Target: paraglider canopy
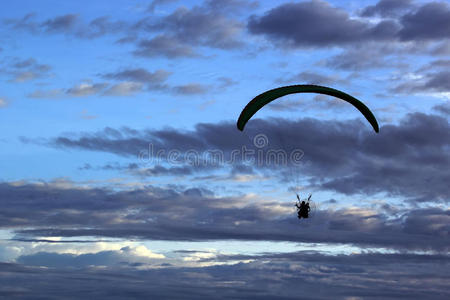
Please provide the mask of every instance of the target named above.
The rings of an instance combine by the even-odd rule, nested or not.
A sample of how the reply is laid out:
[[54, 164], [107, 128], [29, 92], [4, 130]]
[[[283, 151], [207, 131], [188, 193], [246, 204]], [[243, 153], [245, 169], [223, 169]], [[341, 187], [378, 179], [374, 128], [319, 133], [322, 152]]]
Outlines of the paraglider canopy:
[[267, 104], [276, 99], [289, 94], [300, 93], [317, 93], [332, 96], [348, 102], [358, 109], [372, 126], [375, 132], [379, 133], [379, 127], [376, 118], [366, 105], [359, 100], [350, 95], [338, 90], [332, 88], [316, 85], [291, 85], [277, 88], [267, 91], [257, 96], [247, 104], [241, 113], [237, 122], [237, 128], [242, 132], [246, 124], [257, 111]]

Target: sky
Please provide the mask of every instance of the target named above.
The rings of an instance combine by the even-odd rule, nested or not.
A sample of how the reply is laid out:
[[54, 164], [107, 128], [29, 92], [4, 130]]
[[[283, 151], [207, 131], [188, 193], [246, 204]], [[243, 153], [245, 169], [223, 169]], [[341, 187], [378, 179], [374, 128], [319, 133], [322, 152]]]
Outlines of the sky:
[[[154, 0], [38, 1], [19, 0], [2, 3], [0, 18], [0, 298], [17, 299], [132, 298], [173, 299], [449, 299], [450, 271], [450, 184], [450, 2], [409, 0], [349, 1]], [[342, 100], [319, 94], [296, 94], [277, 99], [257, 112], [241, 133], [235, 125], [241, 111], [252, 98], [269, 89], [292, 84], [325, 85], [349, 93], [366, 104], [377, 118], [380, 130], [377, 134], [357, 109]], [[295, 209], [296, 193], [303, 199], [312, 194], [310, 218], [298, 220]]]

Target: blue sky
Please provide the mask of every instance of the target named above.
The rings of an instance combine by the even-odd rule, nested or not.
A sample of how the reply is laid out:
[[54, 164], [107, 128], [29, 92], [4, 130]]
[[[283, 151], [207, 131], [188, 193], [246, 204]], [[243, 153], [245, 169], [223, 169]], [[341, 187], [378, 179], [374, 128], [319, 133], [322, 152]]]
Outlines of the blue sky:
[[[294, 299], [302, 289], [308, 298], [325, 299], [335, 296], [342, 299], [416, 297], [447, 298], [449, 239], [449, 183], [450, 5], [447, 1], [382, 0], [378, 1], [277, 1], [215, 0], [197, 1], [155, 0], [147, 1], [17, 1], [4, 4], [0, 13], [0, 123], [2, 130], [0, 154], [0, 295], [33, 297], [34, 290], [47, 297], [71, 298], [74, 277], [95, 280], [109, 276], [95, 293], [95, 286], [85, 283], [78, 297], [106, 297], [113, 288], [119, 297], [194, 298], [257, 298], [281, 296]], [[377, 135], [356, 108], [332, 97], [310, 94], [290, 95], [272, 102], [257, 113], [242, 133], [236, 129], [236, 121], [243, 107], [255, 96], [274, 87], [295, 84], [315, 84], [336, 88], [359, 98], [374, 112], [381, 129]], [[273, 150], [301, 154], [297, 165], [232, 159], [234, 152], [245, 148], [263, 156]], [[304, 198], [312, 192], [315, 211], [309, 220], [298, 220], [294, 208], [295, 192]], [[35, 278], [57, 280], [59, 288], [55, 290]], [[209, 161], [211, 151], [221, 154], [221, 161]], [[254, 142], [263, 137], [264, 148]], [[117, 274], [130, 276], [121, 281]]]

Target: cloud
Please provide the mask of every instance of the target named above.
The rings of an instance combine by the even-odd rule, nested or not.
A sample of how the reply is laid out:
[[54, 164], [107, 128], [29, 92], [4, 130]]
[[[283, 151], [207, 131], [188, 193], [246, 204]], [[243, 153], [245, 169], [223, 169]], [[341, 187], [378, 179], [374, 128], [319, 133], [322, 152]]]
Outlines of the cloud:
[[143, 91], [143, 84], [139, 82], [122, 82], [113, 85], [107, 89], [104, 93], [104, 95], [109, 96], [126, 96], [133, 95], [142, 91]]
[[182, 43], [193, 45], [202, 45], [215, 48], [230, 49], [241, 44], [235, 39], [242, 29], [242, 25], [234, 19], [229, 18], [225, 15], [214, 10], [199, 6], [195, 6], [191, 9], [182, 7], [177, 9], [169, 15], [164, 17], [161, 21], [147, 26], [148, 29], [162, 30], [167, 35], [172, 36]]
[[147, 185], [141, 188], [115, 191], [103, 188], [78, 187], [70, 184], [44, 183], [39, 184], [21, 183], [0, 183], [0, 190], [2, 212], [0, 216], [0, 228], [13, 229], [16, 234], [15, 239], [25, 240], [35, 237], [57, 237], [62, 238], [87, 236], [116, 238], [185, 241], [225, 240], [230, 239], [246, 241], [285, 241], [311, 243], [350, 244], [366, 247], [376, 247], [396, 249], [448, 252], [448, 237], [449, 211], [440, 208], [391, 210], [348, 207], [336, 210], [330, 209], [322, 209], [315, 212], [314, 217], [304, 224], [308, 230], [300, 232], [292, 231], [292, 226], [298, 226], [296, 217], [292, 210], [292, 203], [266, 200], [259, 200], [257, 205], [250, 199], [243, 196], [231, 197], [217, 197], [210, 190], [199, 188], [163, 188]]
[[135, 69], [127, 69], [113, 73], [108, 73], [103, 75], [104, 78], [112, 79], [129, 80], [150, 84], [160, 83], [163, 82], [170, 76], [171, 72], [163, 70], [157, 70], [153, 72], [150, 72], [142, 68]]
[[48, 65], [44, 64], [39, 64], [35, 59], [31, 58], [28, 59], [16, 61], [13, 65], [13, 67], [18, 69], [29, 68], [35, 69], [35, 70], [43, 72], [49, 71], [52, 68]]
[[8, 19], [5, 23], [16, 30], [24, 30], [34, 34], [62, 34], [78, 38], [87, 39], [96, 38], [110, 34], [116, 34], [129, 31], [130, 27], [126, 22], [120, 21], [111, 21], [110, 16], [101, 16], [93, 19], [89, 22], [84, 21], [78, 14], [68, 14], [57, 16], [41, 21], [36, 20], [37, 15], [33, 13], [25, 15], [22, 19]]
[[236, 0], [224, 0], [220, 2], [219, 2], [212, 0], [206, 0], [204, 3], [205, 7], [206, 7], [212, 11], [218, 11], [235, 14], [240, 12], [241, 11], [246, 11], [253, 10], [259, 7], [259, 3], [258, 1]]
[[116, 96], [116, 97], [133, 95], [140, 92], [144, 91], [144, 87], [143, 83], [139, 82], [125, 81], [114, 84], [110, 84], [102, 82], [98, 83], [94, 83], [87, 81], [66, 89], [54, 89], [46, 91], [41, 90], [37, 90], [27, 95], [28, 97], [33, 98], [53, 98], [76, 97], [87, 97], [95, 95], [108, 96]]
[[52, 99], [61, 98], [65, 96], [65, 93], [63, 89], [52, 89], [50, 90], [45, 91], [43, 90], [36, 90], [26, 96], [30, 98], [43, 99]]
[[9, 19], [5, 20], [5, 25], [10, 25], [13, 29], [20, 30], [24, 30], [28, 31], [32, 33], [37, 33], [39, 24], [35, 21], [36, 14], [34, 13], [30, 13], [19, 19]]
[[173, 91], [177, 94], [182, 95], [193, 95], [204, 94], [208, 92], [208, 86], [202, 84], [196, 83], [191, 83], [189, 84], [181, 85], [173, 87]]
[[380, 47], [376, 45], [367, 45], [363, 47], [353, 47], [349, 49], [344, 50], [342, 53], [332, 56], [325, 61], [326, 66], [334, 69], [351, 70], [355, 71], [387, 67], [395, 67], [397, 63], [388, 61], [385, 57], [386, 53], [392, 52], [392, 49], [386, 49], [386, 47]]
[[347, 255], [331, 255], [307, 252], [298, 252], [285, 254], [237, 256], [221, 256], [212, 259], [237, 262], [232, 264], [188, 268], [175, 266], [169, 264], [147, 270], [140, 268], [140, 264], [101, 268], [85, 267], [68, 271], [62, 268], [39, 268], [21, 264], [1, 263], [0, 268], [0, 294], [6, 298], [22, 297], [31, 299], [37, 294], [45, 298], [71, 298], [75, 294], [84, 298], [111, 299], [111, 294], [118, 298], [128, 297], [166, 299], [298, 299], [300, 294], [302, 298], [319, 299], [337, 298], [342, 299], [372, 298], [397, 299], [402, 297], [409, 298], [446, 299], [450, 296], [446, 284], [447, 280], [448, 255], [390, 254], [366, 253]]
[[148, 11], [150, 12], [154, 12], [156, 7], [163, 5], [164, 5], [172, 3], [179, 1], [177, 0], [153, 0], [148, 7]]
[[367, 7], [361, 12], [361, 16], [367, 17], [371, 17], [377, 15], [384, 17], [394, 17], [414, 7], [411, 0], [381, 0], [375, 5], [371, 5]]
[[95, 167], [87, 163], [77, 169], [82, 170], [99, 170], [118, 171], [125, 172], [132, 175], [142, 177], [150, 177], [173, 176], [180, 176], [191, 175], [197, 173], [212, 171], [220, 167], [219, 166], [209, 165], [208, 164], [197, 166], [199, 165], [192, 165], [187, 164], [178, 166], [165, 166], [156, 162], [153, 166], [149, 167], [140, 165], [136, 163], [131, 163], [123, 165], [116, 163], [109, 163], [102, 166], [97, 166]]
[[25, 265], [36, 266], [42, 266], [54, 268], [84, 268], [94, 266], [109, 266], [107, 267], [119, 266], [125, 264], [134, 264], [138, 263], [143, 264], [155, 264], [155, 260], [157, 261], [164, 258], [165, 255], [154, 253], [143, 246], [134, 247], [126, 246], [117, 251], [102, 251], [94, 253], [78, 254], [63, 253], [40, 252], [28, 255], [23, 255], [17, 258], [17, 262]]
[[423, 65], [413, 72], [404, 74], [403, 77], [395, 78], [398, 84], [390, 89], [393, 93], [400, 93], [431, 94], [435, 96], [441, 93], [443, 97], [446, 97], [446, 93], [450, 92], [450, 72], [447, 70], [450, 65], [450, 60], [438, 59]]
[[89, 114], [87, 110], [82, 110], [81, 114], [81, 118], [85, 120], [92, 120], [97, 118], [97, 116]]
[[[310, 184], [318, 188], [336, 191], [347, 195], [384, 193], [417, 201], [448, 201], [449, 188], [446, 184], [450, 174], [446, 167], [449, 163], [449, 158], [445, 155], [449, 140], [449, 121], [440, 116], [415, 113], [407, 116], [397, 125], [389, 125], [381, 126], [380, 133], [375, 135], [367, 126], [359, 121], [320, 121], [313, 119], [302, 119], [295, 121], [282, 119], [252, 120], [247, 132], [264, 132], [270, 142], [270, 147], [264, 150], [265, 156], [272, 149], [281, 149], [287, 153], [291, 153], [300, 148], [304, 154], [301, 160], [307, 160], [309, 166], [301, 172], [310, 179]], [[141, 161], [152, 161], [157, 153], [163, 154], [159, 159], [167, 159], [172, 150], [178, 151], [178, 159], [185, 162], [189, 155], [188, 151], [196, 151], [199, 157], [208, 157], [207, 150], [216, 149], [222, 162], [240, 163], [250, 158], [231, 154], [245, 145], [249, 149], [255, 149], [250, 140], [236, 131], [234, 123], [221, 123], [219, 124], [198, 124], [193, 131], [181, 131], [174, 129], [135, 131], [127, 129], [117, 130], [109, 128], [96, 133], [77, 137], [72, 133], [70, 137], [62, 136], [49, 141], [49, 145], [58, 147], [102, 151], [133, 157], [140, 155]], [[287, 169], [273, 161], [265, 161], [256, 165], [261, 171], [266, 170], [281, 176]]]
[[443, 114], [444, 115], [450, 116], [450, 103], [446, 102], [446, 103], [439, 104], [433, 107], [433, 111], [434, 110]]
[[179, 43], [175, 38], [160, 35], [151, 39], [141, 40], [137, 45], [137, 49], [133, 53], [138, 56], [150, 57], [161, 56], [166, 56], [167, 58], [186, 57], [194, 57], [198, 56], [191, 46]]
[[151, 38], [142, 40], [137, 43], [137, 47], [133, 54], [146, 57], [163, 56], [170, 58], [181, 57], [197, 57], [201, 56], [194, 48], [204, 46], [219, 49], [232, 49], [240, 47], [243, 43], [239, 40], [244, 26], [234, 18], [228, 16], [229, 10], [233, 7], [237, 7], [247, 1], [228, 1], [218, 6], [211, 2], [190, 8], [180, 7], [171, 13], [159, 19], [143, 19], [136, 23], [135, 27], [144, 32], [157, 34]]
[[422, 72], [432, 70], [440, 69], [445, 70], [446, 68], [450, 68], [450, 60], [442, 59], [438, 59], [440, 60], [435, 60], [420, 68], [417, 72]]
[[169, 167], [165, 167], [161, 165], [155, 165], [154, 167], [148, 168], [142, 168], [133, 170], [134, 174], [141, 176], [157, 177], [164, 176], [176, 176], [191, 175], [197, 172], [204, 172], [205, 170], [210, 171], [212, 168], [209, 166], [204, 166], [202, 167], [189, 165], [181, 166]]
[[337, 45], [345, 45], [351, 43], [358, 43], [373, 40], [388, 40], [393, 38], [398, 30], [398, 26], [393, 21], [383, 21], [375, 25], [371, 25], [361, 20], [352, 19], [345, 11], [335, 8], [326, 2], [320, 1], [312, 1], [308, 2], [290, 3], [280, 5], [270, 10], [263, 16], [251, 16], [247, 26], [251, 34], [265, 35], [268, 39], [278, 43], [278, 45], [285, 47], [302, 47], [317, 46], [321, 47]]
[[392, 92], [399, 93], [406, 93], [408, 94], [413, 93], [448, 92], [450, 91], [450, 71], [438, 71], [433, 73], [428, 73], [423, 76], [401, 83], [391, 89]]
[[168, 87], [164, 83], [167, 79], [172, 73], [165, 70], [160, 69], [153, 72], [150, 72], [145, 69], [141, 68], [137, 68], [135, 69], [126, 69], [112, 73], [103, 74], [102, 77], [110, 79], [123, 80], [135, 83], [143, 84], [149, 89], [164, 89]]
[[8, 100], [7, 102], [5, 98], [0, 98], [0, 108], [3, 108], [7, 106], [8, 104]]
[[400, 20], [402, 25], [402, 28], [399, 32], [400, 39], [406, 41], [416, 40], [421, 41], [421, 40], [448, 39], [450, 36], [450, 6], [445, 2], [432, 2], [430, 3], [426, 3], [415, 11], [402, 16]]
[[[74, 14], [68, 14], [56, 16], [43, 21], [38, 21], [35, 14], [29, 14], [20, 19], [10, 19], [5, 22], [11, 28], [17, 30], [24, 30], [34, 34], [62, 34], [83, 39], [91, 39], [109, 35], [123, 34], [118, 43], [132, 42], [137, 41], [134, 54], [145, 57], [164, 56], [169, 58], [180, 57], [198, 57], [202, 56], [194, 49], [198, 47], [207, 47], [219, 49], [234, 49], [243, 45], [241, 36], [243, 32], [244, 26], [235, 16], [236, 12], [240, 12], [246, 7], [255, 7], [256, 3], [239, 0], [229, 0], [217, 5], [212, 0], [191, 8], [181, 7], [165, 16], [152, 18], [146, 17], [133, 24], [127, 21], [112, 20], [110, 16], [101, 16], [89, 21], [84, 20], [81, 16]], [[169, 1], [155, 1], [150, 4], [149, 9], [153, 11], [154, 7]]]
[[[278, 46], [285, 48], [342, 46], [364, 44], [368, 42], [393, 42], [414, 41], [420, 42], [424, 40], [435, 41], [446, 39], [450, 36], [450, 20], [450, 8], [446, 2], [436, 2], [426, 3], [418, 7], [411, 6], [409, 1], [380, 1], [377, 5], [368, 7], [362, 12], [365, 16], [379, 14], [394, 17], [380, 20], [375, 23], [369, 22], [369, 20], [352, 18], [346, 11], [334, 7], [323, 1], [316, 1], [282, 4], [268, 11], [262, 16], [251, 16], [247, 25], [249, 32], [256, 35], [263, 35]], [[400, 15], [400, 11], [406, 14]]]
[[312, 100], [308, 99], [286, 100], [275, 102], [277, 101], [272, 102], [267, 105], [267, 108], [274, 111], [285, 111], [292, 112], [296, 111], [300, 112], [311, 111], [315, 110], [318, 111], [325, 109], [338, 111], [347, 108], [349, 108], [346, 103], [339, 99], [332, 97], [322, 95], [314, 96]]
[[34, 58], [23, 59], [17, 58], [13, 58], [11, 59], [7, 59], [7, 63], [3, 67], [2, 73], [4, 73], [11, 76], [10, 82], [23, 82], [45, 77], [49, 75], [49, 71], [52, 69], [50, 65], [38, 63]]
[[335, 76], [331, 76], [323, 75], [321, 74], [308, 71], [303, 71], [293, 76], [286, 78], [281, 78], [277, 79], [277, 82], [284, 83], [288, 83], [299, 82], [299, 81], [305, 84], [312, 84], [321, 85], [325, 84], [343, 82], [339, 78]]
[[234, 80], [233, 79], [228, 77], [223, 77], [223, 76], [218, 78], [219, 86], [219, 88], [225, 88], [238, 84], [238, 82]]
[[94, 38], [104, 36], [110, 34], [117, 34], [128, 30], [128, 24], [122, 21], [111, 21], [111, 18], [108, 16], [103, 16], [97, 18], [93, 20], [86, 26], [85, 26], [80, 30], [77, 33], [78, 36], [84, 38]]
[[52, 19], [48, 19], [47, 21], [43, 22], [41, 26], [43, 27], [45, 31], [50, 32], [67, 32], [72, 30], [75, 26], [78, 19], [78, 16], [74, 14], [66, 14], [68, 15], [59, 16]]
[[65, 93], [70, 96], [77, 97], [84, 97], [96, 94], [103, 90], [107, 85], [108, 84], [102, 83], [94, 83], [94, 84], [85, 82], [87, 83], [82, 83], [66, 90]]

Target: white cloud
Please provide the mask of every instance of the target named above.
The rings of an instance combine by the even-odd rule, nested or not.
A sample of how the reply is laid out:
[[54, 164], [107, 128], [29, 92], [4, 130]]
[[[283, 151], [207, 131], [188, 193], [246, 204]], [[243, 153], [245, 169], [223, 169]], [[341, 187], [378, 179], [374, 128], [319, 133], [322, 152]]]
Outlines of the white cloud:
[[6, 107], [8, 103], [4, 98], [0, 98], [0, 108]]
[[138, 92], [142, 91], [143, 85], [142, 83], [133, 82], [129, 81], [131, 82], [122, 82], [114, 85], [106, 91], [105, 90], [105, 95], [112, 96], [125, 96], [132, 95]]

